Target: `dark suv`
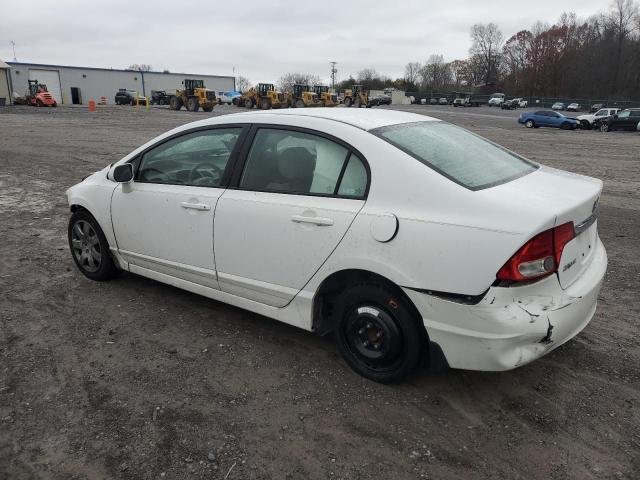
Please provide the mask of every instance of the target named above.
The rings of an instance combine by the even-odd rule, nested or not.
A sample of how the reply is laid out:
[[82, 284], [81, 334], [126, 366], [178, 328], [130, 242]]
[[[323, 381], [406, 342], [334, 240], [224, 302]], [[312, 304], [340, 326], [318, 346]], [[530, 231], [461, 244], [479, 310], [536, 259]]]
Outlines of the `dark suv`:
[[[120, 89], [115, 95], [115, 103], [118, 105], [136, 105], [136, 96], [137, 92], [135, 91], [124, 89]], [[140, 103], [143, 103], [144, 99], [145, 98], [140, 96], [139, 98]]]
[[600, 121], [600, 130], [604, 132], [609, 131], [619, 130], [636, 131], [637, 126], [640, 121], [640, 108], [623, 109], [616, 114], [615, 114]]

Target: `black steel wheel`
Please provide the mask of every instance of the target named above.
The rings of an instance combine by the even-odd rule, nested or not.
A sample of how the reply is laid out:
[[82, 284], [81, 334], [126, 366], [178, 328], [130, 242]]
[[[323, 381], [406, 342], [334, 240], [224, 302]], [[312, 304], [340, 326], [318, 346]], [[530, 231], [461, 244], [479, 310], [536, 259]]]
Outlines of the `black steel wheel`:
[[170, 109], [175, 110], [179, 110], [182, 108], [183, 104], [182, 99], [177, 96], [171, 96], [169, 102]]
[[399, 381], [413, 371], [421, 358], [425, 337], [424, 330], [405, 299], [393, 293], [382, 285], [366, 283], [353, 286], [344, 290], [337, 299], [335, 305], [337, 320], [334, 331], [334, 336], [341, 354], [352, 369], [361, 375], [376, 382], [387, 383]]
[[103, 281], [114, 277], [118, 272], [110, 252], [108, 243], [102, 230], [95, 219], [88, 211], [81, 209], [72, 214], [68, 227], [68, 240], [73, 259], [79, 270], [87, 277], [93, 280]]

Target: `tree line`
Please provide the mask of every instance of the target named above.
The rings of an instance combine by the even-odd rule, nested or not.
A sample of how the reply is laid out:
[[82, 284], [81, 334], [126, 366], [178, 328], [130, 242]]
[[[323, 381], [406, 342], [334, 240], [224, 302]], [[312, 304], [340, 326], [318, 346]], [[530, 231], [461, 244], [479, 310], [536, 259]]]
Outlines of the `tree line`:
[[[358, 83], [369, 89], [395, 88], [407, 91], [423, 92], [472, 91], [483, 93], [502, 91], [513, 95], [582, 98], [640, 99], [640, 15], [637, 0], [613, 0], [608, 10], [580, 20], [574, 13], [563, 13], [557, 22], [551, 25], [539, 22], [506, 38], [495, 23], [475, 24], [470, 29], [471, 46], [468, 57], [447, 62], [442, 54], [434, 53], [423, 62], [415, 61], [406, 64], [403, 78], [394, 79], [379, 73], [373, 68], [367, 68], [335, 84], [337, 89], [346, 89]], [[289, 90], [294, 83], [314, 84], [320, 81], [318, 75], [291, 73], [282, 76], [276, 84], [280, 90]]]

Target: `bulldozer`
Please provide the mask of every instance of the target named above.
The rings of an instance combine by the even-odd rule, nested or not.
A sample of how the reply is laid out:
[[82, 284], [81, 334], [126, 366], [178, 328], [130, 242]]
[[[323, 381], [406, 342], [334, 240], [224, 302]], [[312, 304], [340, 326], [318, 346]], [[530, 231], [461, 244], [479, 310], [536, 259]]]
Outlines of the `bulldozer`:
[[29, 79], [28, 82], [28, 93], [23, 97], [19, 97], [14, 100], [16, 104], [28, 105], [42, 107], [48, 106], [53, 107], [57, 107], [57, 101], [48, 90], [46, 84], [41, 84], [36, 80]]
[[297, 108], [312, 107], [317, 107], [322, 105], [318, 98], [318, 95], [312, 91], [311, 86], [300, 84], [294, 84], [293, 86], [291, 95], [289, 99], [289, 106]]
[[322, 85], [314, 85], [313, 89], [317, 96], [322, 106], [327, 107], [332, 107], [337, 105], [338, 103], [337, 95], [329, 93], [329, 87]]
[[180, 110], [184, 104], [188, 111], [196, 112], [201, 108], [206, 112], [211, 112], [218, 103], [215, 92], [206, 88], [204, 84], [203, 80], [185, 79], [183, 82], [184, 86], [184, 90], [176, 90], [175, 95], [171, 95], [169, 99], [169, 105], [172, 110]]
[[255, 106], [261, 109], [266, 110], [273, 108], [283, 108], [288, 106], [288, 99], [284, 94], [275, 90], [274, 84], [259, 83], [256, 87], [252, 87], [240, 97], [237, 103], [239, 107], [245, 107], [251, 110]]
[[351, 89], [346, 90], [343, 102], [346, 107], [350, 107], [353, 106], [358, 108], [364, 105], [367, 109], [370, 105], [369, 104], [368, 91], [364, 90], [363, 85], [353, 85]]

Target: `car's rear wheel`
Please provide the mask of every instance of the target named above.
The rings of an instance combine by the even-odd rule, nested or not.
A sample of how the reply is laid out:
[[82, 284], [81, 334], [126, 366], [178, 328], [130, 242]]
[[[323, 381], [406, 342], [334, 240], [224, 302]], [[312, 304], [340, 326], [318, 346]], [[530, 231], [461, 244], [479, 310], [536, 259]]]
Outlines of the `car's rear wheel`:
[[528, 120], [525, 122], [525, 126], [528, 128], [532, 128], [535, 127], [535, 122], [532, 120]]
[[395, 294], [384, 286], [374, 283], [363, 283], [345, 289], [338, 297], [334, 305], [334, 310], [337, 320], [334, 331], [334, 336], [339, 350], [345, 360], [352, 369], [361, 375], [376, 382], [387, 383], [399, 381], [413, 371], [421, 358], [425, 337], [423, 328], [415, 317], [410, 306], [405, 299]]
[[108, 243], [102, 230], [95, 219], [88, 211], [81, 209], [72, 214], [68, 227], [68, 240], [73, 259], [79, 270], [87, 277], [93, 280], [102, 281], [113, 278], [118, 272], [110, 252]]

